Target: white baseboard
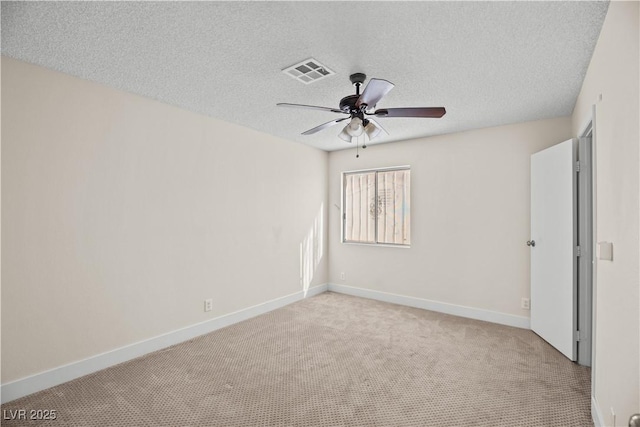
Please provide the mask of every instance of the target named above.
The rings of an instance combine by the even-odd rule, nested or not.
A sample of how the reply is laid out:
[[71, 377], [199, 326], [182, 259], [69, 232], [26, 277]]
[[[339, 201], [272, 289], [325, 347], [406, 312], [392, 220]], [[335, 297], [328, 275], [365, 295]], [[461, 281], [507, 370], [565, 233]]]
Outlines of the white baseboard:
[[595, 427], [605, 427], [605, 424], [598, 404], [595, 398], [595, 396], [591, 396], [591, 413], [593, 422]]
[[5, 403], [19, 398], [72, 380], [167, 347], [183, 342], [196, 337], [268, 312], [285, 306], [308, 297], [314, 296], [327, 291], [328, 285], [324, 284], [309, 288], [306, 292], [302, 291], [272, 300], [206, 321], [119, 348], [76, 362], [65, 365], [1, 385], [0, 390], [0, 402]]
[[418, 298], [360, 288], [337, 284], [329, 283], [328, 290], [334, 292], [372, 299], [397, 304], [418, 308], [489, 322], [526, 329], [530, 329], [530, 319], [527, 317], [519, 316], [481, 309]]

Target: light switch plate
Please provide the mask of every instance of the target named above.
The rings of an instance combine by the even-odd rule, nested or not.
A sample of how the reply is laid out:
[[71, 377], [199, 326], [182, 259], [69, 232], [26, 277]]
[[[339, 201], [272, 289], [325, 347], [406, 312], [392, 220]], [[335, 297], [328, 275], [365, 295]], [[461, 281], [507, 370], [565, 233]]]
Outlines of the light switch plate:
[[597, 258], [601, 260], [613, 261], [613, 246], [611, 242], [598, 242], [597, 247]]

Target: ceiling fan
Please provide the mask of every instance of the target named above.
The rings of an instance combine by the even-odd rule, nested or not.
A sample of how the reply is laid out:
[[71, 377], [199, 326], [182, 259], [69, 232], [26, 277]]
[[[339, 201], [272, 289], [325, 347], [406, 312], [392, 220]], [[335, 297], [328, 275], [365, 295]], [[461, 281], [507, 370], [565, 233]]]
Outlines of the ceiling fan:
[[362, 73], [350, 74], [350, 80], [356, 88], [356, 94], [347, 96], [341, 99], [338, 108], [333, 108], [300, 104], [284, 103], [278, 103], [276, 106], [303, 108], [333, 112], [347, 115], [348, 116], [336, 119], [303, 132], [302, 135], [310, 135], [350, 119], [338, 136], [347, 142], [355, 142], [364, 133], [370, 140], [378, 136], [384, 129], [372, 118], [366, 118], [372, 116], [377, 118], [396, 117], [441, 118], [446, 112], [445, 107], [420, 107], [375, 109], [377, 103], [393, 88], [394, 84], [386, 80], [371, 78], [361, 94], [360, 87], [366, 79], [366, 75]]

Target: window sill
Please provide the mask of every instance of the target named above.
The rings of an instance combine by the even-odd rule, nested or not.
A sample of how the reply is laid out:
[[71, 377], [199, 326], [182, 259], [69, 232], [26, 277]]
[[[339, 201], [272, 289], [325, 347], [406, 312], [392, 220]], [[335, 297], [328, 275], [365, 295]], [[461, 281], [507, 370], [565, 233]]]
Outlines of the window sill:
[[367, 246], [372, 247], [388, 247], [393, 248], [410, 249], [411, 245], [390, 244], [376, 243], [355, 242], [351, 242], [343, 241], [340, 243], [347, 245]]

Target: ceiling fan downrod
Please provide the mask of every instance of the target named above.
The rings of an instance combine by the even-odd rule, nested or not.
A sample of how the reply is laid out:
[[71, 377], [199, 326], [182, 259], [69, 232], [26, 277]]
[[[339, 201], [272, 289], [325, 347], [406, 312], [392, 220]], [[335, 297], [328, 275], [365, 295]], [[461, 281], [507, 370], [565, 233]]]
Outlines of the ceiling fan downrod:
[[356, 87], [356, 95], [359, 96], [360, 94], [360, 88], [366, 79], [366, 75], [363, 73], [355, 73], [350, 75], [350, 80], [352, 84]]

